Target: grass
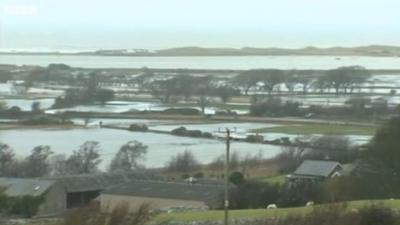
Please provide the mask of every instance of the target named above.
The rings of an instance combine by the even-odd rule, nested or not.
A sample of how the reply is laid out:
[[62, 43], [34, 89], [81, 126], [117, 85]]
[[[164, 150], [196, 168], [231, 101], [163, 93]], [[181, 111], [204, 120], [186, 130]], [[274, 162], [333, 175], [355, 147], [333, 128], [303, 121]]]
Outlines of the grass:
[[324, 134], [328, 134], [349, 135], [373, 135], [377, 128], [370, 126], [346, 125], [340, 124], [330, 124], [302, 123], [288, 124], [284, 123], [282, 126], [261, 128], [252, 130], [252, 132], [259, 133], [280, 133], [301, 135]]
[[81, 128], [83, 127], [79, 125], [69, 124], [64, 124], [44, 125], [25, 125], [18, 123], [0, 123], [0, 130], [31, 130], [36, 129], [34, 130], [41, 129], [50, 129], [59, 130], [70, 129]]
[[285, 176], [287, 175], [277, 175], [275, 176], [263, 177], [258, 179], [259, 181], [268, 183], [273, 184], [280, 184], [284, 183], [285, 179]]
[[[240, 104], [229, 104], [217, 103], [213, 103], [206, 106], [209, 107], [213, 107], [218, 108], [222, 110], [249, 110], [250, 105]], [[195, 103], [187, 102], [189, 103], [184, 103], [168, 104], [165, 106], [172, 107], [199, 107], [199, 105]]]
[[[271, 209], [270, 210], [264, 209], [256, 209], [234, 210], [230, 210], [230, 218], [263, 218], [282, 217], [286, 216], [290, 214], [303, 214], [311, 212], [314, 207], [295, 207], [293, 208]], [[181, 212], [166, 214], [161, 214], [155, 219], [160, 220], [164, 220], [168, 219], [174, 221], [179, 221], [183, 222], [188, 221], [217, 221], [223, 219], [224, 213], [222, 210], [210, 210], [212, 211], [189, 212]], [[372, 201], [366, 200], [364, 201], [356, 201], [348, 202], [349, 209], [356, 208], [361, 208], [368, 205], [373, 204], [382, 204], [388, 207], [393, 208], [400, 209], [400, 200], [385, 200], [381, 201], [377, 200]]]

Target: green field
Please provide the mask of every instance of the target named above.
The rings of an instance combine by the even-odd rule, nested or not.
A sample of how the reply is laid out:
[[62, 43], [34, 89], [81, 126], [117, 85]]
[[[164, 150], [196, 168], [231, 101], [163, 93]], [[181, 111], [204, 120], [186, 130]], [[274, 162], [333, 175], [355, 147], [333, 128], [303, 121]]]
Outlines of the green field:
[[285, 176], [287, 175], [277, 175], [275, 176], [265, 177], [257, 179], [260, 181], [265, 182], [272, 184], [280, 184], [284, 183], [285, 179]]
[[[310, 212], [314, 208], [309, 206], [310, 207], [283, 208], [285, 209], [259, 209], [237, 210], [230, 210], [230, 218], [264, 218], [281, 217], [286, 216], [289, 214], [304, 214]], [[184, 212], [165, 214], [161, 214], [156, 218], [160, 220], [185, 221], [211, 221], [222, 220], [224, 215], [223, 211], [219, 210], [211, 210], [213, 211], [190, 212]], [[373, 204], [382, 204], [388, 207], [393, 208], [400, 209], [400, 200], [389, 200], [379, 201], [353, 201], [348, 203], [348, 209], [361, 208]], [[316, 207], [321, 207], [319, 206], [313, 206]]]
[[251, 130], [252, 132], [259, 133], [277, 133], [294, 134], [301, 135], [324, 134], [328, 134], [349, 135], [372, 135], [376, 132], [376, 127], [368, 126], [346, 125], [340, 124], [304, 123], [297, 123], [289, 124], [285, 123], [280, 126], [263, 128]]

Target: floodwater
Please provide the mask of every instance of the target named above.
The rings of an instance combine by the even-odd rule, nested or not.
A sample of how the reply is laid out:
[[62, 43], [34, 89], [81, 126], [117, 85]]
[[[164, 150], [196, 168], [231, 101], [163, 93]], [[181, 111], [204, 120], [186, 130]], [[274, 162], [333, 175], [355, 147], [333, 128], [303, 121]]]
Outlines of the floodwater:
[[[148, 167], [162, 167], [169, 161], [171, 157], [186, 150], [191, 150], [200, 163], [208, 163], [225, 152], [225, 146], [223, 141], [208, 139], [181, 137], [171, 135], [150, 133], [132, 132], [122, 130], [118, 130], [95, 128], [90, 129], [51, 130], [4, 130], [0, 131], [0, 141], [5, 143], [14, 148], [18, 156], [25, 156], [29, 154], [33, 147], [40, 145], [49, 145], [55, 154], [70, 154], [86, 141], [96, 141], [100, 142], [102, 163], [101, 168], [107, 168], [111, 160], [121, 146], [127, 142], [133, 140], [137, 140], [148, 146], [148, 151], [144, 164]], [[243, 156], [247, 154], [255, 155], [261, 153], [264, 158], [271, 158], [277, 155], [281, 151], [281, 147], [259, 144], [243, 143], [233, 142], [231, 148], [233, 152], [237, 152]]]
[[370, 57], [348, 56], [343, 57], [327, 56], [213, 56], [191, 57], [135, 57], [113, 56], [100, 56], [60, 55], [0, 55], [0, 64], [33, 65], [46, 66], [51, 63], [63, 63], [74, 67], [93, 68], [140, 68], [145, 67], [167, 69], [177, 68], [200, 69], [236, 69], [240, 70], [260, 68], [293, 69], [330, 69], [345, 66], [357, 65], [365, 67], [369, 69], [400, 69], [400, 57]]

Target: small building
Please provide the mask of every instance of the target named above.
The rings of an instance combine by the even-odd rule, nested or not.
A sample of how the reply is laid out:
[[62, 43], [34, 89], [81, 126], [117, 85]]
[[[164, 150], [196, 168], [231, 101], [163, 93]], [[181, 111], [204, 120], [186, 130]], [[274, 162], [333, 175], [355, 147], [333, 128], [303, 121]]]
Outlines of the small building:
[[75, 175], [58, 177], [42, 178], [0, 178], [0, 187], [3, 188], [6, 195], [12, 197], [21, 197], [25, 196], [42, 197], [42, 203], [39, 207], [37, 217], [57, 216], [62, 214], [68, 210], [87, 206], [91, 202], [100, 196], [100, 193], [105, 190], [116, 185], [123, 184], [136, 179], [161, 179], [160, 177], [152, 173], [139, 172], [135, 173], [109, 173], [81, 175]]
[[305, 160], [296, 170], [295, 172], [287, 176], [288, 181], [308, 180], [313, 181], [321, 181], [335, 177], [340, 176], [343, 169], [342, 165], [338, 162], [334, 161], [312, 160]]
[[171, 182], [143, 180], [137, 180], [117, 186], [102, 192], [100, 197], [101, 207], [104, 209], [110, 210], [122, 204], [126, 204], [130, 210], [134, 210], [144, 204], [149, 204], [151, 209], [160, 210], [167, 210], [176, 208], [183, 209], [215, 209], [221, 207], [221, 199], [224, 189], [222, 185], [198, 184]]
[[60, 213], [61, 210], [65, 209], [65, 199], [64, 188], [60, 185], [54, 180], [41, 179], [21, 178], [0, 178], [0, 187], [4, 189], [4, 194], [9, 197], [22, 197], [26, 196], [42, 198], [42, 204], [39, 206], [37, 214], [39, 216], [55, 215]]

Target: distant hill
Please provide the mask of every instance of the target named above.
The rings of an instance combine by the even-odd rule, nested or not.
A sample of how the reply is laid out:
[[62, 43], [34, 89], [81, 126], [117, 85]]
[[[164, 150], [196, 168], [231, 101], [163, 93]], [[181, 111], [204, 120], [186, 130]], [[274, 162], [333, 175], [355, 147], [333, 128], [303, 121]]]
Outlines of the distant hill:
[[87, 55], [110, 56], [285, 56], [289, 55], [310, 56], [366, 56], [389, 57], [400, 57], [400, 46], [370, 45], [372, 46], [348, 47], [335, 47], [327, 48], [309, 47], [297, 49], [277, 48], [256, 48], [252, 47], [236, 48], [213, 48], [191, 47], [183, 47], [157, 50], [135, 49], [123, 49], [101, 50], [90, 52], [71, 53], [53, 52], [4, 52], [0, 52], [0, 54], [13, 54], [20, 55], [24, 54], [35, 55], [44, 55], [48, 54], [65, 55]]
[[271, 56], [294, 55], [308, 55], [347, 56], [383, 56], [387, 57], [400, 56], [400, 47], [394, 46], [388, 46], [372, 45], [374, 46], [352, 47], [339, 47], [325, 48], [309, 47], [298, 49], [272, 48], [257, 48], [247, 47], [238, 49], [232, 48], [211, 48], [189, 47], [175, 48], [160, 50], [156, 51], [154, 54], [162, 56]]

